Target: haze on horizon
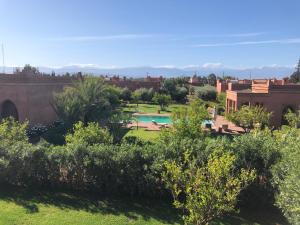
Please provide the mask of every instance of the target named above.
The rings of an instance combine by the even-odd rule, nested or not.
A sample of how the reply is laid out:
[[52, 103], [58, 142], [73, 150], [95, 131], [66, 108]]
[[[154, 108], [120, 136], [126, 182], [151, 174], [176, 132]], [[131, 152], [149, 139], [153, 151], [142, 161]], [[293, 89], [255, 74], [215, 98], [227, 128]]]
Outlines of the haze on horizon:
[[57, 0], [48, 0], [41, 2], [37, 0], [20, 1], [14, 0], [0, 0], [1, 13], [0, 18], [0, 43], [5, 44], [5, 66], [21, 66], [28, 63], [36, 66], [59, 67], [70, 65], [77, 65], [81, 66], [90, 65], [101, 68], [141, 67], [146, 66], [170, 68], [212, 67], [243, 68], [270, 66], [278, 66], [293, 67], [299, 58], [300, 46], [299, 14], [300, 2], [296, 0], [277, 1], [265, 0], [240, 1], [236, 0], [226, 1], [219, 0], [201, 1], [193, 0], [189, 1], [177, 0], [128, 0], [124, 1], [112, 0], [61, 1]]

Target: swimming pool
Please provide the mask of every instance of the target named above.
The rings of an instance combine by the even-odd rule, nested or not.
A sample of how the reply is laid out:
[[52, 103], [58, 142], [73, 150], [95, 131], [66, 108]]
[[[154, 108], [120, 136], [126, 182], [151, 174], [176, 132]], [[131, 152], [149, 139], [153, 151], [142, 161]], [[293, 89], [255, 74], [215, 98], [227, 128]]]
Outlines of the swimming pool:
[[142, 115], [135, 115], [136, 119], [137, 118], [139, 122], [143, 122], [148, 123], [146, 122], [151, 122], [156, 121], [154, 122], [161, 123], [172, 124], [172, 121], [170, 117], [168, 116], [158, 116]]
[[[169, 116], [159, 116], [143, 115], [135, 115], [134, 118], [135, 116], [138, 120], [138, 122], [142, 122], [147, 123], [155, 121], [155, 122], [160, 123], [171, 124], [173, 123], [171, 117]], [[202, 125], [204, 125], [208, 124], [213, 125], [213, 121], [211, 120], [204, 120], [202, 123]]]

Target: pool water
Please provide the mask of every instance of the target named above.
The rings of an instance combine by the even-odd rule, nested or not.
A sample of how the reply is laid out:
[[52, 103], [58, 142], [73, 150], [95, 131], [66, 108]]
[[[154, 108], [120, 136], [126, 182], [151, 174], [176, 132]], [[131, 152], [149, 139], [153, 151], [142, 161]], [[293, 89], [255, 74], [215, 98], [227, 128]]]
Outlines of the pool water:
[[203, 125], [208, 124], [213, 125], [213, 121], [211, 120], [204, 120], [202, 123]]
[[161, 123], [172, 124], [172, 121], [170, 117], [168, 116], [149, 116], [137, 115], [139, 116], [135, 116], [138, 120], [140, 122], [147, 122], [145, 123], [149, 122], [156, 121], [154, 122]]
[[[173, 123], [171, 117], [167, 116], [152, 116], [146, 115], [148, 116], [144, 115], [136, 115], [135, 117], [137, 118], [139, 122], [143, 122], [147, 123], [155, 121], [155, 122], [160, 123], [171, 124]], [[201, 123], [204, 124], [202, 125], [209, 124], [213, 125], [213, 121], [211, 120], [205, 120]]]

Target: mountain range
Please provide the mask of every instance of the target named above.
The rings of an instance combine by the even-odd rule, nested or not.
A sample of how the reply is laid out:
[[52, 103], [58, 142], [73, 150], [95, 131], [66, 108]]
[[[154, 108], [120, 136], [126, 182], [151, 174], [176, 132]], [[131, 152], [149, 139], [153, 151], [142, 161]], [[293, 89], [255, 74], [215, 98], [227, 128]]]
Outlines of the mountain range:
[[[92, 65], [71, 65], [60, 67], [38, 67], [40, 72], [49, 73], [53, 71], [57, 74], [63, 74], [67, 72], [72, 73], [80, 72], [92, 74], [97, 75], [106, 75], [111, 76], [115, 75], [131, 77], [144, 77], [148, 75], [155, 77], [156, 76], [170, 77], [187, 76], [191, 76], [195, 74], [199, 76], [203, 76], [212, 73], [216, 74], [217, 76], [228, 75], [236, 77], [240, 79], [258, 78], [280, 78], [290, 76], [294, 70], [293, 67], [273, 65], [274, 66], [268, 66], [248, 68], [232, 68], [223, 66], [218, 64], [216, 65], [190, 66], [181, 68], [168, 66], [164, 67], [153, 67], [149, 66], [139, 67], [110, 68], [102, 68], [98, 66]], [[12, 73], [15, 69], [12, 67], [5, 67], [5, 73]], [[4, 69], [0, 67], [1, 72]]]

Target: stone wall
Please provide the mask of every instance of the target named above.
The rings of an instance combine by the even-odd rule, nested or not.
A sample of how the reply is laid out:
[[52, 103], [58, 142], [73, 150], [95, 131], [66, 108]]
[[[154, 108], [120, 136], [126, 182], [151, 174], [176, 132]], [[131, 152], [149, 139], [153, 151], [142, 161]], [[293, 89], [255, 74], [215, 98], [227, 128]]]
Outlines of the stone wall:
[[0, 117], [3, 117], [7, 109], [4, 108], [7, 102], [11, 103], [15, 106], [17, 110], [18, 118], [21, 121], [29, 120], [31, 124], [38, 124], [36, 123], [48, 124], [52, 122], [58, 118], [54, 110], [53, 105], [53, 93], [62, 91], [64, 87], [72, 84], [74, 78], [70, 77], [57, 77], [37, 75], [11, 74], [0, 74]]

